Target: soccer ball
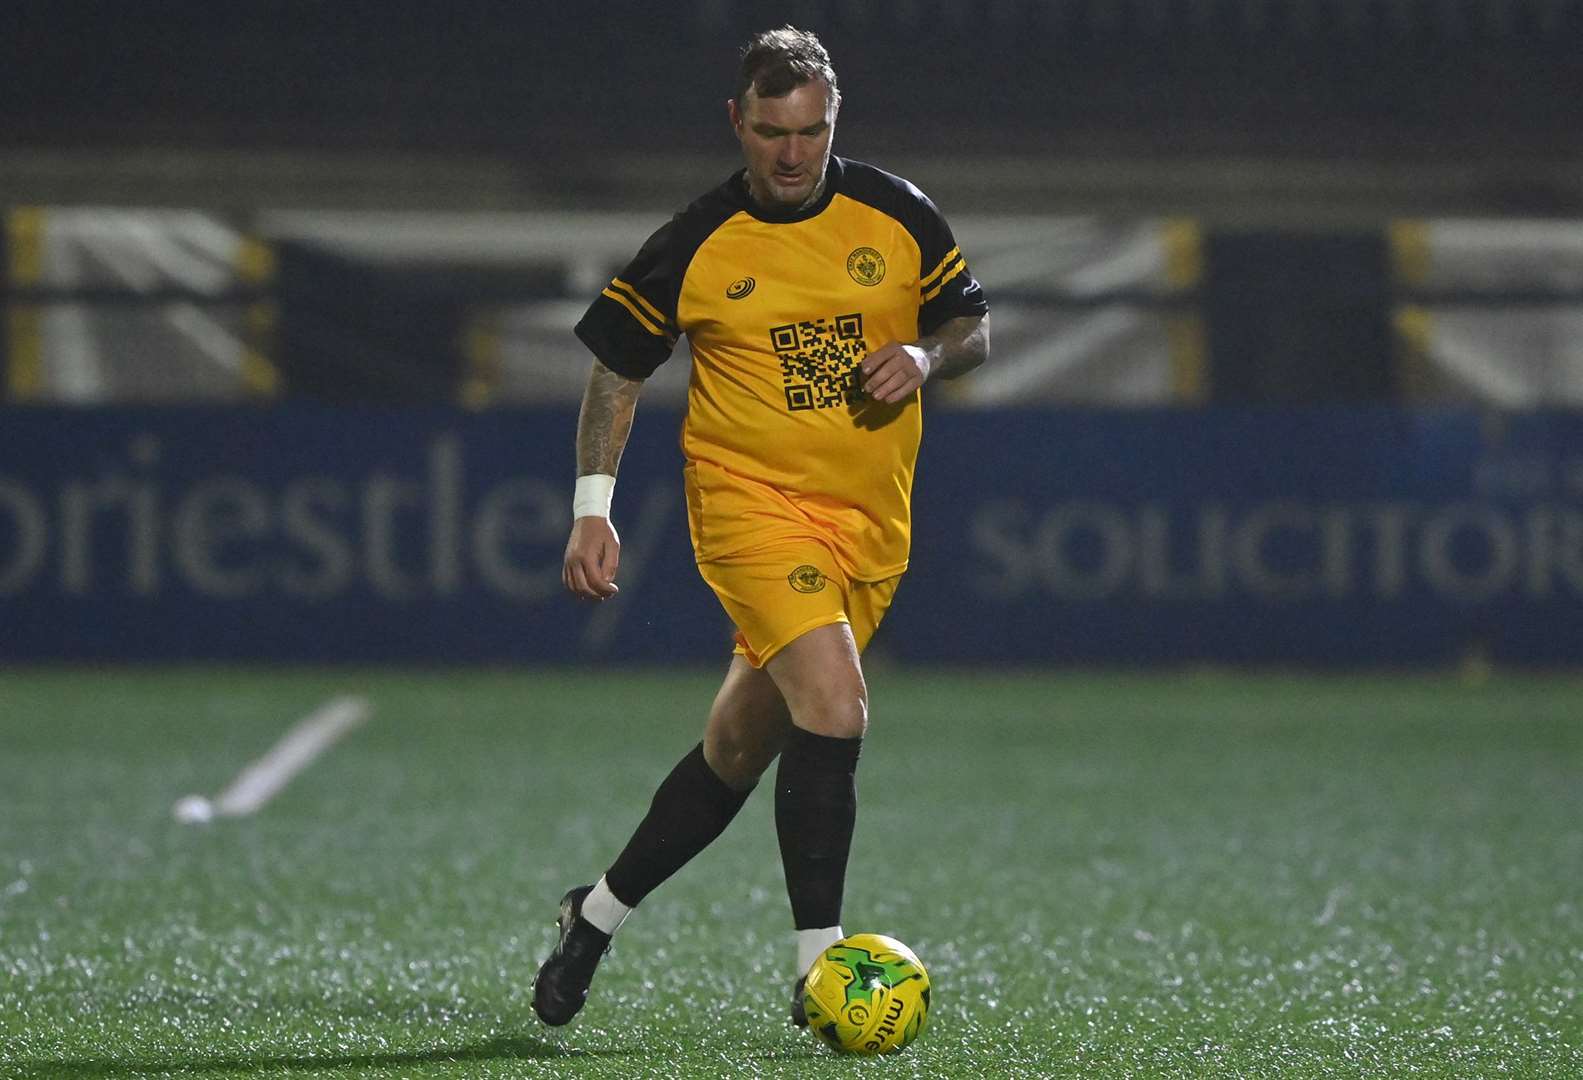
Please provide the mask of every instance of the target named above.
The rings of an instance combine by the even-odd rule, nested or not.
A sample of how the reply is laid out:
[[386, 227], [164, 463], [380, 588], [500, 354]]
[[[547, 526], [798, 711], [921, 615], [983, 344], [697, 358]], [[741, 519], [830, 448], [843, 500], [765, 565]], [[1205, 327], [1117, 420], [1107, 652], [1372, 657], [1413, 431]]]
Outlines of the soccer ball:
[[808, 972], [804, 989], [804, 1006], [810, 1029], [837, 1051], [870, 1056], [902, 1050], [920, 1034], [925, 1025], [930, 1002], [930, 979], [920, 960], [906, 945], [891, 937], [869, 933], [849, 935], [824, 951]]

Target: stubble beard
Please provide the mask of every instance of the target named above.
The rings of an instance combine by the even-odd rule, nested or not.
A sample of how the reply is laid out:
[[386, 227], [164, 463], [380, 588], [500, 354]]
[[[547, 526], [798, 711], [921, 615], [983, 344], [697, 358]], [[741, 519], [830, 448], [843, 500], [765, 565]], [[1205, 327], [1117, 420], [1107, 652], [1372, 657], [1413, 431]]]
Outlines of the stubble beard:
[[827, 166], [821, 170], [820, 177], [811, 190], [809, 195], [796, 207], [798, 211], [804, 210], [818, 202], [826, 186], [828, 170]]
[[[828, 159], [827, 159], [818, 179], [807, 196], [795, 205], [755, 194], [750, 183], [749, 193], [757, 203], [766, 208], [796, 213], [806, 209], [817, 203], [825, 189], [828, 177]], [[766, 192], [773, 191], [772, 181], [766, 180], [764, 184]]]

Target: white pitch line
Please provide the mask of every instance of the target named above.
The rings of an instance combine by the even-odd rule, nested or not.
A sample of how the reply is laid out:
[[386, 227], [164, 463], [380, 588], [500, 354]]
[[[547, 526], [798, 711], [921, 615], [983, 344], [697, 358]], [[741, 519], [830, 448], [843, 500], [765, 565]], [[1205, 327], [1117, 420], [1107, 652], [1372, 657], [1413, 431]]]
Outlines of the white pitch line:
[[188, 796], [178, 801], [173, 811], [178, 820], [191, 824], [206, 822], [214, 815], [237, 817], [253, 814], [266, 804], [297, 775], [349, 731], [366, 720], [371, 710], [367, 699], [345, 695], [331, 700], [293, 725], [267, 753], [244, 768], [227, 788], [211, 802], [202, 796]]
[[270, 800], [293, 778], [351, 729], [366, 720], [371, 710], [365, 698], [347, 696], [331, 700], [293, 726], [265, 755], [242, 770], [234, 781], [214, 800], [217, 813], [227, 816], [244, 816], [255, 812]]
[[1316, 926], [1326, 926], [1334, 919], [1340, 902], [1348, 892], [1348, 886], [1344, 884], [1339, 886], [1332, 888], [1328, 894], [1322, 910], [1314, 920]]

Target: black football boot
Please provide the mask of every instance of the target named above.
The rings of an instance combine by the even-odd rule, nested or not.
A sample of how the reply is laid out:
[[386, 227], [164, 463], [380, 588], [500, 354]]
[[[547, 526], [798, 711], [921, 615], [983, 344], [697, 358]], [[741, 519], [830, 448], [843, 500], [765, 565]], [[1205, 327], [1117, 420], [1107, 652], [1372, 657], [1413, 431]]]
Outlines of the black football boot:
[[571, 889], [562, 899], [558, 921], [559, 937], [555, 947], [539, 969], [534, 984], [533, 1007], [540, 1019], [548, 1025], [561, 1026], [572, 1020], [585, 1003], [591, 981], [601, 958], [609, 950], [610, 936], [581, 917], [582, 904], [593, 886], [586, 885]]
[[790, 1019], [794, 1026], [801, 1028], [807, 1027], [809, 1023], [804, 1002], [804, 990], [807, 976], [797, 978], [792, 991], [789, 1013]]

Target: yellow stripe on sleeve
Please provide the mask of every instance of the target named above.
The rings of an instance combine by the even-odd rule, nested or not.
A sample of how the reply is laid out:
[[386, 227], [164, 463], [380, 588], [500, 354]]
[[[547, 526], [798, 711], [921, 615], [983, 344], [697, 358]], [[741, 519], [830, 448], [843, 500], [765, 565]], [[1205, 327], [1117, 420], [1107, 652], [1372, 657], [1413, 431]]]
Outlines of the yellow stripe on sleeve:
[[668, 338], [663, 328], [656, 326], [646, 313], [638, 308], [625, 294], [618, 292], [611, 288], [605, 288], [600, 294], [615, 301], [624, 307], [645, 330], [657, 337]]
[[934, 299], [939, 294], [946, 284], [966, 270], [965, 260], [959, 259], [954, 267], [949, 270], [933, 288], [923, 294], [922, 303], [926, 304]]
[[645, 310], [652, 317], [652, 321], [663, 328], [669, 320], [656, 308], [651, 304], [631, 285], [618, 278], [612, 280], [612, 286], [627, 295]]
[[953, 260], [958, 258], [960, 254], [960, 246], [952, 248], [936, 267], [920, 281], [920, 290], [926, 291], [938, 283], [934, 281], [950, 266]]

